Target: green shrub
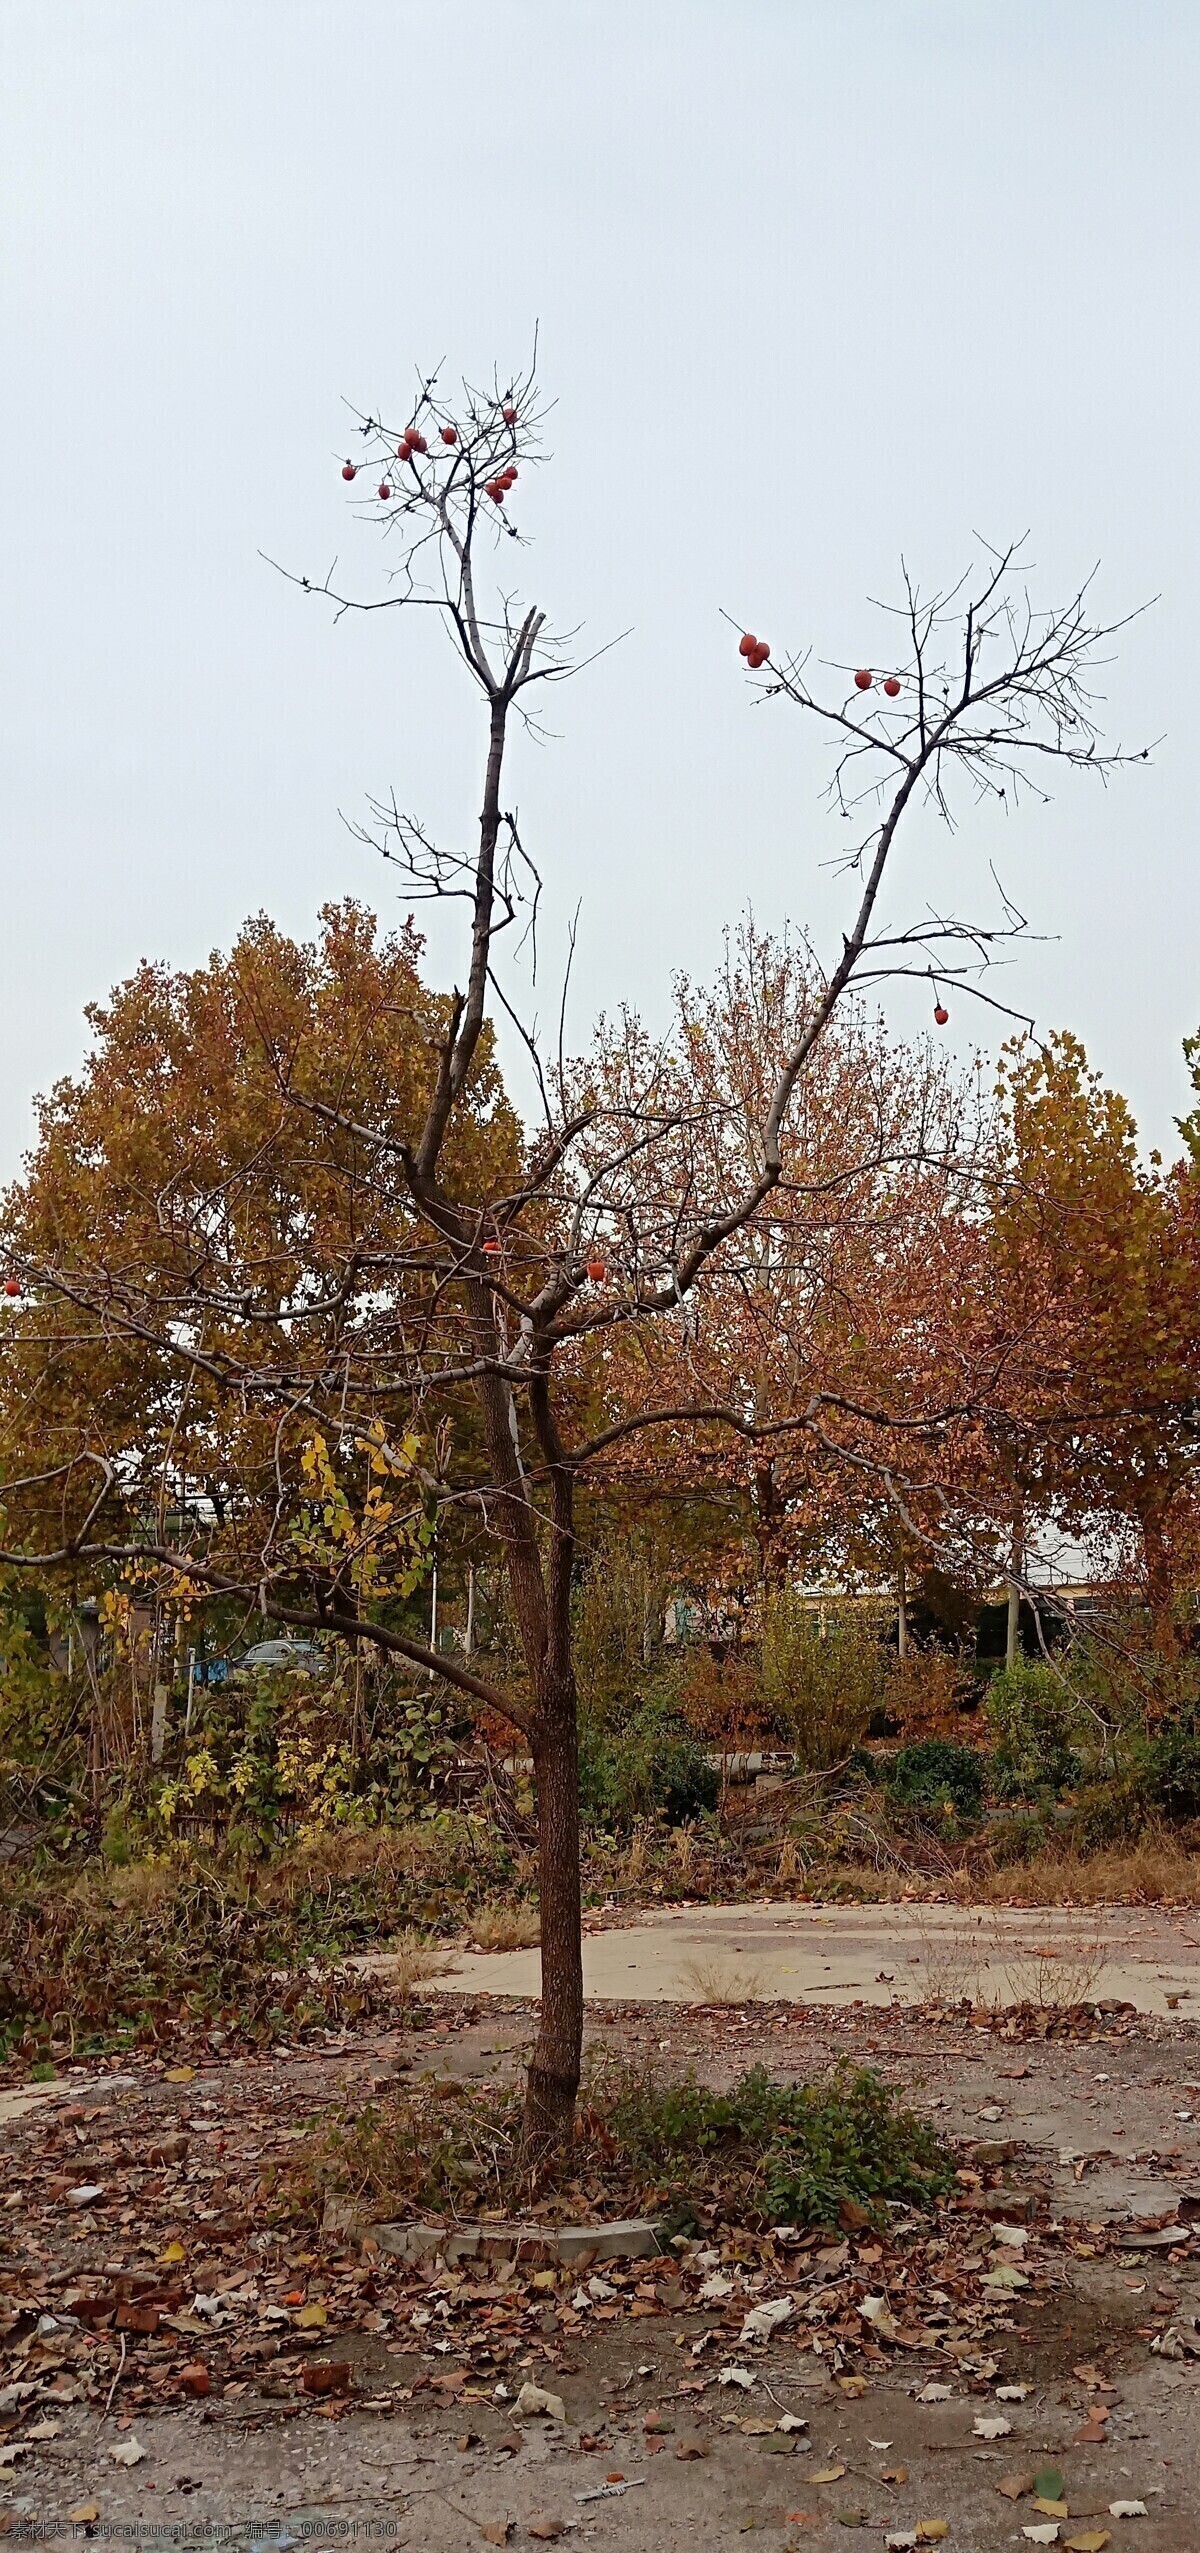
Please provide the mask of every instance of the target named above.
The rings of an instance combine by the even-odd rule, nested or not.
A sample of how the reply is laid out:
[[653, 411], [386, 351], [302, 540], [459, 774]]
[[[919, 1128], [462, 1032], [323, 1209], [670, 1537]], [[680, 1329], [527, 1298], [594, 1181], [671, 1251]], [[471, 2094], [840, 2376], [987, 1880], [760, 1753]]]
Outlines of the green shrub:
[[709, 2158], [741, 2150], [755, 2159], [765, 2215], [771, 2223], [834, 2225], [844, 2201], [866, 2205], [877, 2219], [882, 2201], [925, 2203], [953, 2185], [949, 2158], [932, 2129], [896, 2101], [895, 2093], [873, 2071], [842, 2064], [822, 2083], [783, 2085], [756, 2066], [727, 2094], [711, 2092], [691, 2077], [651, 2093], [639, 2085], [613, 2098], [606, 2108], [612, 2134], [632, 2157], [667, 2175], [671, 2160], [690, 2160], [696, 2168]]
[[1088, 1783], [1081, 1791], [1069, 1831], [1072, 1845], [1083, 1852], [1135, 1844], [1153, 1820], [1156, 1807], [1155, 1785], [1144, 1760], [1126, 1763], [1106, 1780]]
[[574, 1600], [576, 1673], [582, 1713], [608, 1726], [638, 1708], [643, 1687], [661, 1645], [665, 1609], [670, 1586], [652, 1544], [640, 1545], [623, 1536], [604, 1539], [594, 1553]]
[[657, 1817], [676, 1826], [716, 1807], [720, 1778], [690, 1733], [669, 1692], [647, 1696], [617, 1725], [604, 1725], [592, 1713], [584, 1716], [581, 1727], [579, 1780], [580, 1802], [584, 1816], [609, 1829], [626, 1830], [645, 1817]]
[[1020, 1796], [1044, 1790], [1056, 1793], [1077, 1783], [1084, 1769], [1074, 1743], [1080, 1732], [1080, 1710], [1067, 1688], [1049, 1666], [1036, 1663], [1021, 1663], [998, 1672], [990, 1681], [986, 1705], [987, 1720], [996, 1740], [993, 1781], [1002, 1796]]
[[889, 1793], [898, 1804], [928, 1814], [943, 1815], [948, 1807], [966, 1822], [977, 1818], [981, 1812], [987, 1781], [987, 1762], [974, 1750], [943, 1739], [929, 1739], [902, 1749], [893, 1760], [886, 1780]]
[[761, 1657], [763, 1692], [779, 1735], [794, 1751], [802, 1770], [825, 1770], [843, 1761], [863, 1738], [874, 1715], [883, 1709], [889, 1666], [874, 1618], [858, 1608], [825, 1609], [824, 1621], [788, 1587], [771, 1594], [764, 1608]]
[[1184, 1819], [1200, 1817], [1200, 1728], [1194, 1716], [1190, 1715], [1163, 1729], [1148, 1751], [1148, 1766], [1158, 1802], [1169, 1818]]

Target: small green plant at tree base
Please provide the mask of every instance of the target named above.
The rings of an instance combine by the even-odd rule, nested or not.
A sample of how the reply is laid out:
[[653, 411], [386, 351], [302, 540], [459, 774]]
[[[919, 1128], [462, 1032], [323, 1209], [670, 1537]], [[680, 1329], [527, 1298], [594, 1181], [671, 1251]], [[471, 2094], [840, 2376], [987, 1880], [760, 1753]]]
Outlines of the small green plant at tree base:
[[622, 2214], [652, 2212], [680, 2232], [699, 2224], [836, 2226], [843, 2210], [859, 2211], [854, 2221], [882, 2223], [889, 2203], [926, 2208], [954, 2188], [953, 2156], [936, 2135], [874, 2072], [842, 2064], [821, 2082], [787, 2086], [755, 2067], [726, 2093], [712, 2092], [690, 2075], [672, 2084], [618, 2065], [604, 2067], [585, 2086], [573, 2140], [545, 2159], [534, 2185], [522, 2154], [520, 2096], [512, 2085], [405, 2088], [360, 2117], [318, 2130], [298, 2158], [298, 2181], [314, 2208], [328, 2195], [353, 2195], [365, 2213], [514, 2209], [532, 2202], [541, 2216], [577, 2212], [581, 2201]]
[[987, 1764], [977, 1751], [942, 1739], [928, 1739], [901, 1750], [893, 1760], [887, 1776], [887, 1789], [896, 1804], [927, 1814], [942, 1816], [948, 1809], [965, 1822], [975, 1821], [981, 1813], [987, 1784]]
[[1036, 1663], [1020, 1663], [991, 1677], [985, 1712], [996, 1741], [994, 1776], [997, 1790], [1004, 1796], [1030, 1795], [1044, 1789], [1056, 1793], [1077, 1783], [1083, 1768], [1076, 1746], [1082, 1715], [1067, 1686], [1051, 1667]]

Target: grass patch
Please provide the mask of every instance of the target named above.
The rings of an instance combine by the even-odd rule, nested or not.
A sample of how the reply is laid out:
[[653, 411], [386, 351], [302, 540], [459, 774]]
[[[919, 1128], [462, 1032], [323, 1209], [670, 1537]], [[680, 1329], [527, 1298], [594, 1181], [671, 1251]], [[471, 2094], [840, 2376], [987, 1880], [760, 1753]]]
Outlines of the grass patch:
[[468, 1942], [471, 1947], [488, 1952], [512, 1951], [537, 1946], [540, 1941], [540, 1916], [537, 1908], [527, 1904], [487, 1906], [474, 1910], [467, 1927]]
[[927, 2208], [953, 2188], [953, 2160], [936, 2133], [872, 2071], [842, 2064], [820, 2081], [787, 2086], [754, 2067], [727, 2093], [710, 2092], [691, 2075], [670, 2084], [628, 2068], [608, 2066], [591, 2079], [580, 2102], [574, 2138], [531, 2178], [521, 2159], [520, 2092], [505, 2085], [427, 2084], [398, 2091], [360, 2116], [316, 2131], [299, 2156], [297, 2195], [315, 2209], [328, 2197], [350, 2200], [371, 2218], [508, 2216], [535, 2204], [541, 2217], [571, 2219], [586, 2214], [662, 2216], [676, 2232], [728, 2225], [764, 2231], [777, 2224], [832, 2228], [847, 2209], [857, 2222], [884, 2223], [889, 2202]]
[[1200, 1857], [1165, 1835], [1151, 1833], [1131, 1846], [1106, 1847], [1084, 1855], [1067, 1846], [1046, 1850], [1030, 1862], [1006, 1866], [972, 1877], [969, 1894], [981, 1900], [1031, 1905], [1169, 1904], [1194, 1906], [1200, 1904]]

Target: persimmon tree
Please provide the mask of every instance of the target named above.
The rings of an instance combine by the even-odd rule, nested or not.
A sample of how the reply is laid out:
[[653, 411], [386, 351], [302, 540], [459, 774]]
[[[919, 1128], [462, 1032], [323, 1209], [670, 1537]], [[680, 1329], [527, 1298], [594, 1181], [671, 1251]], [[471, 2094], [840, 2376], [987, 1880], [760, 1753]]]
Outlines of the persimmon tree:
[[[402, 423], [362, 415], [343, 475], [384, 546], [385, 586], [362, 596], [333, 576], [294, 581], [341, 612], [417, 613], [447, 633], [480, 715], [481, 805], [471, 844], [442, 844], [394, 798], [374, 805], [364, 831], [400, 873], [407, 897], [463, 904], [463, 969], [430, 1054], [423, 1103], [410, 1133], [378, 1107], [311, 1088], [279, 1052], [277, 1085], [292, 1122], [314, 1121], [350, 1144], [384, 1187], [403, 1179], [412, 1227], [373, 1267], [374, 1294], [331, 1356], [322, 1336], [271, 1299], [270, 1322], [289, 1321], [286, 1371], [266, 1372], [249, 1344], [262, 1315], [254, 1288], [232, 1288], [201, 1249], [164, 1295], [154, 1270], [80, 1270], [53, 1248], [12, 1252], [38, 1304], [66, 1299], [190, 1374], [219, 1334], [213, 1386], [279, 1418], [301, 1409], [335, 1456], [383, 1415], [390, 1448], [401, 1430], [423, 1446], [415, 1482], [436, 1511], [481, 1512], [502, 1557], [523, 1670], [507, 1683], [428, 1651], [424, 1661], [521, 1732], [534, 1761], [539, 1831], [542, 1997], [525, 2098], [530, 2151], [563, 2133], [578, 2091], [583, 2026], [575, 1676], [571, 1602], [578, 1486], [617, 1444], [666, 1425], [704, 1424], [767, 1444], [795, 1419], [761, 1421], [727, 1392], [618, 1409], [592, 1422], [596, 1365], [662, 1324], [684, 1322], [697, 1291], [754, 1226], [782, 1180], [786, 1126], [810, 1063], [849, 992], [915, 974], [945, 1008], [947, 986], [990, 1000], [987, 967], [1021, 923], [1005, 907], [990, 921], [929, 910], [914, 882], [915, 919], [898, 907], [891, 883], [903, 842], [919, 857], [921, 808], [951, 818], [959, 786], [1009, 797], [1063, 765], [1098, 773], [1116, 760], [1099, 749], [1086, 681], [1102, 632], [1083, 589], [1061, 609], [1039, 614], [1027, 600], [1016, 554], [990, 555], [976, 580], [927, 603], [910, 586], [881, 668], [827, 668], [745, 641], [745, 675], [835, 745], [834, 798], [858, 829], [842, 856], [845, 924], [768, 1082], [732, 1111], [695, 1092], [669, 1044], [609, 1033], [573, 1064], [559, 1038], [540, 1046], [505, 958], [536, 911], [542, 880], [514, 815], [508, 761], [515, 734], [570, 669], [568, 650], [535, 602], [515, 599], [530, 475], [541, 456], [544, 418], [533, 378], [450, 398], [425, 379]], [[541, 1107], [511, 1178], [472, 1165], [462, 1137], [492, 1020], [503, 1014], [523, 1036]], [[395, 1642], [398, 1634], [361, 1605], [346, 1572], [293, 1571], [285, 1501], [241, 1583], [264, 1588], [275, 1616]], [[117, 1533], [73, 1474], [58, 1554], [125, 1559], [199, 1577], [212, 1566], [202, 1535]], [[464, 1461], [446, 1412], [466, 1388], [476, 1397], [483, 1462]], [[14, 1527], [11, 1489], [8, 1558], [36, 1558]]]

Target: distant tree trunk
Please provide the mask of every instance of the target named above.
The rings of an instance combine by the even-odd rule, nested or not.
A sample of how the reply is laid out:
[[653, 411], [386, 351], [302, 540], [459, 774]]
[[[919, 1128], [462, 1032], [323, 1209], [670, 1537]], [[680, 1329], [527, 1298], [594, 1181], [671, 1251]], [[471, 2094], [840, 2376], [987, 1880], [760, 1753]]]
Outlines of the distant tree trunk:
[[765, 1592], [772, 1592], [782, 1584], [785, 1568], [782, 1528], [785, 1520], [786, 1505], [779, 1495], [774, 1463], [768, 1460], [755, 1465], [753, 1477], [753, 1511], [755, 1536], [759, 1546], [761, 1582]]
[[1177, 1632], [1174, 1613], [1174, 1589], [1169, 1538], [1166, 1533], [1162, 1508], [1156, 1502], [1139, 1517], [1142, 1538], [1147, 1602], [1155, 1648], [1164, 1659], [1173, 1659], [1177, 1653]]
[[[1019, 1661], [1020, 1587], [1010, 1579], [1007, 1602], [1006, 1669], [1011, 1672]], [[1024, 1557], [1021, 1521], [1019, 1515], [1014, 1518], [1010, 1565], [1014, 1574], [1023, 1571]]]

